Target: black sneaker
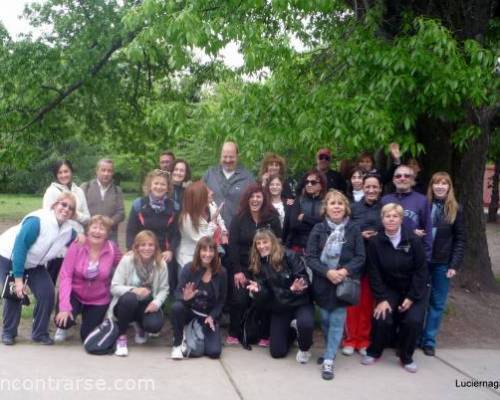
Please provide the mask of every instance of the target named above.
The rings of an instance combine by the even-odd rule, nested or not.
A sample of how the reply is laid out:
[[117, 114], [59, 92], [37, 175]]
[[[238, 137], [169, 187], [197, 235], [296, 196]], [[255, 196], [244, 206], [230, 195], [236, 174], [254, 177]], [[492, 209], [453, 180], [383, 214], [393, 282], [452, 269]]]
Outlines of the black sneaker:
[[10, 346], [15, 344], [15, 339], [13, 337], [7, 336], [2, 336], [2, 342], [5, 346], [6, 345]]
[[428, 356], [435, 356], [435, 348], [430, 346], [424, 346], [423, 349], [423, 353]]
[[43, 345], [54, 345], [54, 340], [48, 336], [47, 336], [40, 339], [33, 339], [34, 342]]
[[325, 360], [322, 365], [321, 374], [322, 378], [325, 380], [332, 380], [334, 377], [334, 364], [332, 360]]

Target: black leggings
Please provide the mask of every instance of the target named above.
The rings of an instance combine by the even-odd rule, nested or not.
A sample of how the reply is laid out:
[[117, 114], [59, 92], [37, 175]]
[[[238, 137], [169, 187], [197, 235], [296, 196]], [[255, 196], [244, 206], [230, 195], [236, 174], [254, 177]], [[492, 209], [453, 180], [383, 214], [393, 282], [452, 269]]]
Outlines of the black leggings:
[[148, 299], [139, 301], [136, 294], [131, 292], [127, 292], [119, 298], [119, 299], [113, 310], [113, 312], [116, 317], [120, 335], [125, 334], [131, 322], [138, 322], [141, 327], [147, 332], [154, 333], [160, 332], [165, 322], [162, 310], [160, 308], [157, 312], [147, 313], [144, 312], [152, 299]]
[[[297, 337], [299, 349], [303, 351], [308, 351], [312, 345], [313, 340], [314, 322], [314, 308], [312, 304], [306, 304], [281, 313], [272, 313], [270, 325], [270, 353], [273, 358], [281, 358], [286, 356], [294, 339]], [[290, 322], [296, 318], [297, 324], [298, 338], [296, 331], [290, 327]]]

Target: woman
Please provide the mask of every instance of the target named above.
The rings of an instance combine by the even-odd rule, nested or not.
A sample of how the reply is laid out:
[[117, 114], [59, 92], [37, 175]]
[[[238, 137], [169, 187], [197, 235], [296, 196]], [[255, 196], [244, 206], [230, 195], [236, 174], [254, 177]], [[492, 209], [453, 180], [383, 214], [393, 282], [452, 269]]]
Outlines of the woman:
[[[367, 266], [365, 263], [361, 279], [361, 295], [359, 304], [347, 308], [347, 313], [345, 327], [345, 337], [342, 344], [342, 353], [348, 356], [352, 355], [356, 349], [362, 356], [366, 355], [366, 350], [370, 342], [371, 322], [373, 310], [373, 297], [366, 272]], [[382, 191], [382, 181], [379, 175], [373, 174], [367, 174], [363, 179], [363, 189], [364, 195], [361, 201], [351, 204], [351, 221], [358, 226], [363, 237], [366, 250], [370, 239], [383, 229], [381, 221], [380, 214], [381, 207], [380, 198]]]
[[287, 204], [286, 199], [283, 195], [283, 187], [284, 183], [283, 178], [279, 175], [271, 175], [265, 188], [265, 192], [269, 197], [271, 204], [277, 212], [279, 216], [281, 227], [283, 232], [282, 239], [286, 238], [289, 227], [290, 206]]
[[57, 329], [54, 338], [56, 342], [65, 341], [67, 330], [74, 325], [78, 314], [82, 314], [82, 321], [80, 329], [80, 334], [82, 342], [103, 320], [110, 302], [110, 286], [113, 273], [122, 255], [117, 244], [107, 239], [114, 223], [110, 218], [100, 215], [96, 215], [91, 218], [86, 230], [86, 237], [85, 244], [81, 245], [76, 243], [71, 244], [64, 259], [60, 275], [58, 312], [55, 318]]
[[[70, 222], [73, 228], [78, 233], [83, 233], [85, 226], [90, 219], [90, 212], [89, 212], [85, 195], [82, 189], [73, 182], [73, 167], [70, 161], [66, 160], [58, 160], [53, 166], [52, 171], [55, 181], [50, 184], [43, 197], [43, 209], [50, 209], [55, 202], [58, 196], [63, 192], [72, 192], [76, 199], [76, 204], [75, 215]], [[62, 253], [56, 258], [49, 262], [47, 268], [55, 286], [65, 253], [64, 248]]]
[[455, 198], [452, 180], [447, 172], [437, 172], [432, 176], [428, 190], [428, 199], [432, 206], [431, 214], [433, 227], [432, 232], [433, 242], [432, 255], [429, 269], [431, 277], [431, 294], [422, 340], [423, 353], [431, 357], [435, 355], [436, 338], [446, 305], [450, 279], [454, 277], [463, 260], [465, 244], [465, 232], [462, 211]]
[[227, 275], [225, 270], [222, 266], [217, 251], [217, 245], [212, 238], [205, 236], [198, 241], [196, 246], [193, 261], [183, 268], [179, 285], [176, 292], [176, 300], [171, 309], [174, 335], [174, 342], [171, 355], [172, 359], [184, 359], [182, 344], [184, 326], [196, 317], [203, 326], [204, 340], [204, 354], [210, 358], [215, 359], [219, 358], [221, 353], [221, 337], [219, 320], [221, 316], [227, 293]]
[[350, 210], [348, 199], [340, 192], [336, 190], [330, 190], [325, 197], [321, 213], [324, 217], [323, 221], [315, 225], [309, 237], [306, 253], [307, 263], [313, 272], [313, 293], [316, 304], [320, 307], [321, 324], [326, 343], [326, 347], [323, 356], [319, 359], [322, 363], [322, 379], [329, 380], [334, 379], [334, 364], [338, 348], [342, 339], [346, 314], [346, 303], [338, 299], [336, 293], [337, 286], [348, 276], [352, 278], [358, 278], [365, 260], [365, 253], [363, 241], [358, 227], [349, 220]]
[[173, 165], [173, 168], [171, 176], [172, 189], [171, 197], [174, 203], [174, 208], [177, 213], [181, 211], [183, 195], [185, 189], [189, 182], [191, 178], [191, 171], [188, 163], [184, 160], [180, 159], [176, 159]]
[[212, 237], [218, 227], [218, 219], [221, 211], [209, 202], [209, 192], [207, 187], [203, 181], [196, 181], [186, 189], [183, 198], [183, 204], [182, 211], [179, 218], [180, 244], [177, 253], [177, 261], [180, 268], [179, 273], [179, 277], [184, 266], [192, 261], [196, 245], [200, 238], [206, 236]]
[[282, 194], [288, 205], [292, 205], [294, 201], [295, 195], [294, 189], [295, 185], [293, 179], [289, 178], [285, 179], [286, 173], [286, 163], [283, 157], [273, 153], [266, 153], [261, 163], [259, 175], [259, 180], [262, 184], [263, 188], [269, 184], [269, 178], [272, 176], [278, 175], [282, 177], [283, 192]]
[[276, 237], [270, 230], [263, 230], [256, 233], [252, 246], [250, 260], [250, 270], [254, 276], [247, 288], [253, 295], [257, 303], [271, 303], [270, 340], [270, 353], [273, 358], [281, 358], [286, 356], [295, 336], [298, 341], [299, 349], [296, 356], [297, 362], [304, 364], [308, 362], [311, 355], [309, 351], [313, 341], [314, 319], [314, 310], [309, 293], [309, 281], [305, 266], [300, 256], [289, 250], [285, 250]]
[[322, 219], [321, 215], [322, 201], [327, 189], [327, 182], [324, 174], [316, 170], [311, 170], [304, 175], [303, 180], [300, 185], [303, 189], [301, 194], [295, 202], [290, 211], [290, 225], [287, 240], [287, 247], [299, 253], [303, 254], [309, 235], [315, 224], [319, 223]]
[[352, 171], [350, 175], [347, 192], [347, 196], [352, 203], [360, 202], [364, 195], [363, 188], [363, 178], [366, 174], [365, 170], [360, 167], [355, 167]]
[[21, 301], [27, 294], [24, 284], [25, 280], [36, 298], [37, 303], [34, 311], [33, 320], [32, 341], [50, 346], [54, 343], [48, 332], [48, 325], [54, 305], [54, 283], [44, 265], [49, 261], [59, 256], [65, 247], [71, 243], [76, 236], [76, 232], [72, 227], [69, 221], [74, 216], [76, 207], [76, 198], [71, 192], [61, 192], [50, 209], [41, 209], [33, 212], [24, 217], [21, 223], [5, 231], [0, 237], [0, 282], [5, 282], [6, 276], [12, 274], [15, 280], [15, 292], [20, 301], [4, 298], [3, 311], [3, 323], [2, 342], [7, 345], [14, 345], [21, 314]]
[[167, 196], [169, 189], [169, 173], [156, 169], [147, 174], [143, 187], [145, 196], [134, 200], [128, 219], [126, 235], [126, 245], [128, 250], [131, 250], [134, 241], [137, 234], [143, 230], [149, 230], [153, 232], [158, 240], [163, 259], [167, 264], [169, 269], [170, 287], [175, 288], [177, 279], [177, 265], [174, 261], [174, 251], [178, 247], [180, 238], [177, 221], [177, 215], [174, 208], [174, 203]]
[[120, 356], [128, 356], [128, 347], [126, 331], [132, 322], [136, 322], [139, 328], [136, 332], [135, 342], [139, 344], [145, 343], [147, 339], [145, 332], [159, 333], [164, 324], [164, 316], [161, 308], [168, 294], [169, 289], [168, 282], [168, 271], [155, 235], [152, 231], [144, 230], [137, 234], [132, 247], [132, 251], [123, 256], [113, 276], [111, 284], [111, 293], [113, 297], [108, 312], [108, 316], [116, 318], [120, 335], [117, 340], [115, 355]]
[[[250, 298], [246, 287], [250, 276], [249, 263], [249, 255], [256, 231], [263, 228], [271, 229], [277, 237], [281, 236], [282, 232], [278, 214], [272, 207], [260, 184], [254, 183], [248, 186], [241, 198], [239, 212], [233, 219], [231, 223], [229, 235], [229, 270], [230, 282], [229, 286], [231, 303], [229, 308], [230, 320], [229, 334], [226, 340], [226, 344], [238, 344], [241, 333], [241, 317], [250, 304]], [[267, 346], [269, 342], [265, 333], [259, 345]]]
[[402, 226], [404, 214], [403, 208], [395, 203], [389, 203], [382, 208], [381, 215], [384, 231], [371, 239], [368, 248], [369, 266], [368, 271], [370, 284], [374, 297], [376, 306], [373, 313], [371, 343], [367, 350], [367, 355], [363, 357], [362, 364], [371, 365], [381, 356], [385, 347], [392, 342], [392, 334], [398, 331], [397, 353], [405, 370], [414, 373], [419, 369], [413, 359], [413, 354], [422, 328], [426, 306], [427, 280], [428, 269], [422, 240], [409, 230]]

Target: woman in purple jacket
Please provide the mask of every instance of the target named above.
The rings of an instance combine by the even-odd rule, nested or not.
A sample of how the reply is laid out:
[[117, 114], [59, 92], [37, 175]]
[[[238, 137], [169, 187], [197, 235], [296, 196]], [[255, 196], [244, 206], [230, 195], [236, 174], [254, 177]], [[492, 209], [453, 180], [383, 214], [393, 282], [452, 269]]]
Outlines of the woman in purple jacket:
[[68, 328], [75, 325], [75, 319], [78, 314], [82, 314], [82, 320], [80, 332], [82, 341], [102, 322], [110, 302], [110, 285], [114, 270], [120, 260], [122, 255], [117, 245], [113, 241], [107, 240], [112, 226], [112, 220], [106, 216], [96, 215], [91, 218], [86, 234], [86, 243], [82, 245], [74, 243], [70, 246], [63, 262], [60, 274], [59, 301], [58, 312], [55, 318], [57, 329], [54, 340], [59, 342], [65, 340]]

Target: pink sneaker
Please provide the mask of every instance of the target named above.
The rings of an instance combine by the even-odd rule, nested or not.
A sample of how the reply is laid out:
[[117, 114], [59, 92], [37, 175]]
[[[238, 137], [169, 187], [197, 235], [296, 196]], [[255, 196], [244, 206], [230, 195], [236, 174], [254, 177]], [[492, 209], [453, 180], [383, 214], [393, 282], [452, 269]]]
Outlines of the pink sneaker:
[[270, 345], [270, 340], [266, 338], [262, 338], [258, 343], [258, 346], [261, 347], [269, 347]]
[[226, 344], [229, 345], [239, 345], [240, 343], [239, 339], [235, 337], [231, 336], [227, 336], [226, 340]]

